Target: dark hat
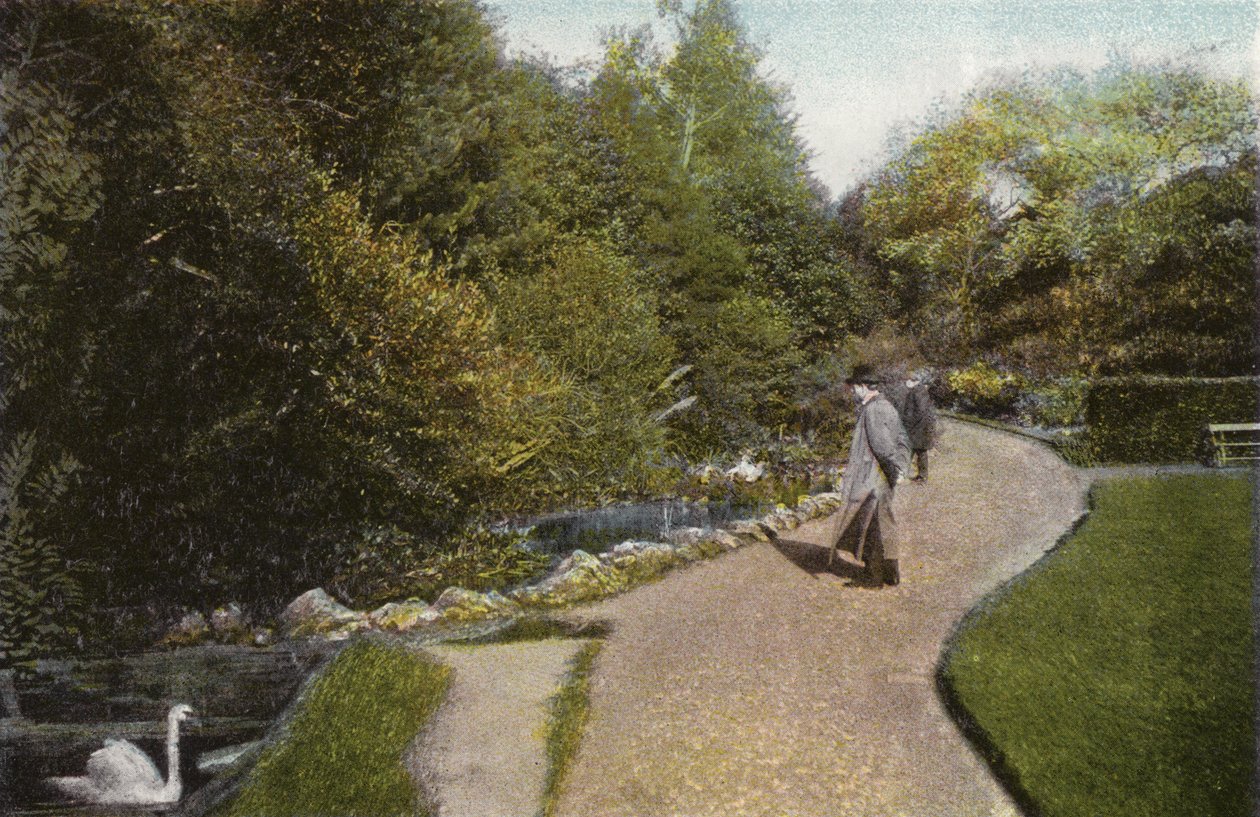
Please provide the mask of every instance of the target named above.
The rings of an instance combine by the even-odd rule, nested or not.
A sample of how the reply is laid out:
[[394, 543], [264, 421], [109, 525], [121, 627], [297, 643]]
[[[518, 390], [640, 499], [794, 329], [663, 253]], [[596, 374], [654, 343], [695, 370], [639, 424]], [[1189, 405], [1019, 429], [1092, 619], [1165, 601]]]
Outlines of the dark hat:
[[877, 376], [874, 368], [868, 364], [861, 363], [854, 366], [849, 375], [844, 382], [848, 385], [860, 384], [871, 386], [878, 385], [881, 379]]

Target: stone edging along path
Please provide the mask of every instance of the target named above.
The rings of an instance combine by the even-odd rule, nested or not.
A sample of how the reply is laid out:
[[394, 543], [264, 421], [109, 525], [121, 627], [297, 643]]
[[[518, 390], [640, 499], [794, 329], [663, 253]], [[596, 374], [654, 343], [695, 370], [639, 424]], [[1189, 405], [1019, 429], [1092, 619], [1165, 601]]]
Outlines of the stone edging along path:
[[337, 641], [366, 630], [415, 634], [430, 631], [439, 638], [444, 630], [476, 622], [517, 617], [527, 612], [561, 608], [614, 595], [652, 581], [673, 568], [698, 562], [752, 543], [765, 543], [812, 520], [829, 515], [840, 507], [839, 494], [827, 493], [803, 497], [794, 509], [781, 508], [763, 518], [739, 522], [725, 530], [682, 528], [670, 534], [667, 542], [627, 541], [598, 556], [576, 549], [541, 581], [507, 592], [474, 592], [461, 587], [449, 587], [431, 604], [418, 600], [390, 603], [370, 612], [354, 611], [332, 600], [321, 587], [295, 598], [281, 614], [279, 622], [285, 638], [319, 637]]

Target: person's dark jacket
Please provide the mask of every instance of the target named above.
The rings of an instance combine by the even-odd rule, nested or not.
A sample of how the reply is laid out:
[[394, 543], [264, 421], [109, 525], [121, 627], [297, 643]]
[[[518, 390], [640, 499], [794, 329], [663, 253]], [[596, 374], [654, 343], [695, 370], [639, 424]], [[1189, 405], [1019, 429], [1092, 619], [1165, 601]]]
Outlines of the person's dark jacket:
[[933, 447], [936, 435], [936, 411], [927, 386], [920, 383], [906, 393], [902, 406], [901, 417], [913, 450], [925, 450]]

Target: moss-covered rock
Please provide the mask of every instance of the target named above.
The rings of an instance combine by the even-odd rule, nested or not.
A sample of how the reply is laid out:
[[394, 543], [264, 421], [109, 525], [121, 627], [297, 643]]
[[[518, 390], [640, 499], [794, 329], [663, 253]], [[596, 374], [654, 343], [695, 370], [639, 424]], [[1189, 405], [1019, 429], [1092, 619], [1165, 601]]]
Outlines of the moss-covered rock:
[[402, 632], [435, 623], [458, 623], [517, 615], [523, 607], [559, 607], [603, 598], [657, 578], [674, 567], [710, 558], [755, 542], [769, 542], [780, 532], [837, 511], [842, 503], [837, 493], [803, 496], [794, 509], [783, 507], [761, 519], [741, 521], [728, 530], [684, 528], [670, 532], [667, 543], [626, 541], [597, 556], [578, 549], [568, 556], [542, 581], [512, 591], [505, 596], [497, 592], [481, 593], [451, 586], [431, 605], [416, 601], [386, 604], [369, 615], [351, 611], [335, 603], [320, 590], [299, 596], [281, 618], [289, 636], [322, 634], [330, 638], [340, 638], [365, 627]]
[[369, 614], [369, 621], [375, 628], [393, 632], [405, 632], [431, 624], [441, 619], [441, 612], [424, 602], [415, 599], [402, 602], [392, 602], [386, 604]]
[[675, 552], [680, 560], [690, 562], [714, 557], [730, 549], [723, 541], [735, 542], [737, 547], [737, 540], [727, 534], [722, 534], [721, 538], [710, 531], [708, 536], [677, 548]]
[[633, 552], [623, 554], [614, 558], [613, 567], [622, 573], [624, 581], [632, 585], [658, 576], [683, 560], [672, 546], [660, 544], [644, 547]]
[[555, 573], [540, 583], [509, 594], [512, 599], [522, 604], [550, 606], [555, 606], [591, 600], [624, 590], [628, 585], [624, 573], [609, 565], [604, 565], [597, 557], [577, 549], [558, 566]]
[[177, 623], [168, 630], [161, 640], [163, 646], [172, 647], [191, 646], [205, 644], [211, 640], [211, 630], [204, 616], [200, 612], [190, 611], [184, 614]]
[[225, 644], [247, 645], [253, 643], [253, 635], [248, 621], [241, 607], [236, 602], [232, 602], [223, 607], [217, 608], [212, 612], [210, 619], [210, 626], [216, 641]]
[[512, 614], [519, 609], [519, 603], [502, 595], [496, 591], [481, 593], [458, 587], [448, 587], [434, 603], [432, 609], [440, 614], [442, 620], [448, 622], [458, 622], [478, 620], [496, 616]]
[[335, 601], [320, 587], [305, 593], [293, 600], [280, 615], [279, 623], [285, 636], [291, 638], [319, 635], [343, 637], [368, 626], [367, 614], [354, 611]]
[[733, 532], [729, 531], [715, 531], [711, 540], [725, 551], [731, 551], [742, 547], [747, 544], [747, 540]]
[[731, 531], [737, 535], [748, 537], [760, 542], [769, 542], [773, 537], [774, 529], [769, 529], [764, 523], [759, 520], [742, 521], [732, 526]]

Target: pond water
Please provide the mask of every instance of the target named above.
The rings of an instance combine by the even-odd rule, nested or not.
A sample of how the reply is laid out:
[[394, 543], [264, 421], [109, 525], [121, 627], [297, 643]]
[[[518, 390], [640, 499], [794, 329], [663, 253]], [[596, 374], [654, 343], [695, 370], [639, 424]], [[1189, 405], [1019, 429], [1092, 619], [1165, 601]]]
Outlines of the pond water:
[[737, 521], [763, 515], [774, 509], [774, 502], [736, 503], [729, 501], [700, 503], [681, 500], [656, 501], [552, 514], [535, 519], [526, 527], [529, 545], [546, 553], [566, 553], [579, 548], [592, 554], [605, 551], [624, 541], [637, 540], [661, 540], [674, 530], [689, 527], [719, 528]]
[[284, 649], [261, 649], [225, 646], [195, 647], [112, 659], [40, 662], [33, 674], [11, 680], [21, 718], [13, 718], [11, 693], [0, 721], [0, 814], [126, 816], [162, 813], [162, 809], [74, 806], [43, 782], [49, 776], [84, 776], [88, 757], [110, 737], [128, 739], [152, 758], [163, 775], [167, 776], [165, 748], [166, 713], [173, 703], [188, 703], [194, 710], [197, 719], [181, 726], [179, 748], [185, 798], [213, 776], [198, 769], [198, 758], [213, 751], [261, 738], [329, 648], [313, 645]]

